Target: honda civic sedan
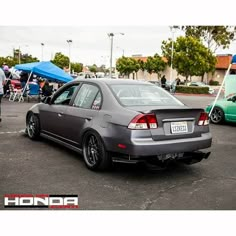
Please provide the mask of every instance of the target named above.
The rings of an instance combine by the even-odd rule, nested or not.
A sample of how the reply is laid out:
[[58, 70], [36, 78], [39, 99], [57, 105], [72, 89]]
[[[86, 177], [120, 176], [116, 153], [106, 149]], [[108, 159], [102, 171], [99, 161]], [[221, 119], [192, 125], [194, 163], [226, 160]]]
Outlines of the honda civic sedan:
[[54, 141], [66, 147], [74, 150], [82, 154], [86, 165], [89, 169], [96, 170], [102, 170], [107, 169], [111, 166], [113, 162], [121, 162], [130, 163], [145, 162], [168, 163], [171, 161], [180, 161], [189, 164], [196, 163], [209, 156], [210, 152], [202, 150], [211, 147], [212, 138], [209, 128], [209, 123], [208, 116], [203, 109], [189, 108], [163, 89], [150, 83], [121, 79], [116, 80], [110, 79], [80, 79], [66, 84], [62, 87], [51, 97], [46, 98], [44, 102], [35, 105], [28, 110], [26, 117], [26, 131], [30, 139], [38, 139], [40, 136]]

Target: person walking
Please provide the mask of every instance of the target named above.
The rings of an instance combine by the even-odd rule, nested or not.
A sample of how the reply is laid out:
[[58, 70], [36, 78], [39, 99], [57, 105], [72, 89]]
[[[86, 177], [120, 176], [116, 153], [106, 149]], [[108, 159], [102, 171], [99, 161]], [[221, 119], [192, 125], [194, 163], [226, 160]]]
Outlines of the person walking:
[[4, 94], [4, 88], [3, 90], [4, 84], [6, 77], [3, 70], [1, 68], [0, 70], [0, 123], [2, 121], [1, 116], [1, 100]]
[[164, 88], [166, 87], [166, 79], [164, 74], [161, 79], [161, 87]]

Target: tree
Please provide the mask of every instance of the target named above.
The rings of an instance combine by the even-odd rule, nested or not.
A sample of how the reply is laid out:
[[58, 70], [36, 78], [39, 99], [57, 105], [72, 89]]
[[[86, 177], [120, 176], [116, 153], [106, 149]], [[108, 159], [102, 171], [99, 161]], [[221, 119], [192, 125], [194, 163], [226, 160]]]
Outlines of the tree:
[[199, 61], [199, 65], [200, 64], [198, 72], [196, 74], [197, 76], [201, 76], [201, 81], [203, 82], [205, 72], [207, 74], [211, 72], [214, 73], [215, 69], [216, 61], [217, 61], [215, 56], [213, 55], [209, 49], [207, 50], [202, 52], [202, 57]]
[[53, 63], [62, 69], [65, 67], [69, 65], [69, 57], [68, 57], [64, 55], [60, 52], [57, 52], [55, 55], [54, 59], [51, 61]]
[[200, 39], [205, 43], [206, 43], [208, 49], [211, 49], [214, 54], [216, 50], [222, 45], [223, 49], [228, 48], [231, 42], [235, 39], [236, 27], [228, 26], [183, 26], [182, 28], [185, 32], [186, 37], [187, 36], [191, 36]]
[[137, 61], [139, 65], [139, 68], [144, 72], [146, 70], [145, 63], [143, 60], [138, 59], [138, 61]]
[[140, 66], [137, 60], [133, 59], [135, 58], [121, 57], [123, 58], [119, 58], [116, 63], [116, 67], [117, 71], [118, 71], [123, 75], [127, 75], [129, 77], [130, 74], [133, 73], [137, 73], [140, 68]]
[[[4, 62], [5, 63], [10, 67], [12, 67], [16, 65], [17, 64], [19, 64], [19, 57], [18, 59], [19, 53], [18, 55], [14, 54], [14, 57], [10, 56], [4, 57], [0, 57], [0, 64], [1, 66]], [[35, 57], [31, 56], [33, 55], [26, 54], [22, 54], [21, 56], [21, 60], [20, 61], [22, 64], [25, 63], [38, 62], [39, 60]]]
[[[98, 71], [96, 72], [101, 72], [106, 73], [107, 70], [105, 65], [104, 64], [97, 68]], [[109, 73], [109, 70], [108, 71]]]
[[[177, 70], [178, 74], [185, 76], [187, 81], [189, 76], [197, 76], [201, 75], [202, 76], [207, 72], [214, 71], [215, 68], [216, 58], [209, 49], [204, 46], [199, 40], [193, 37], [184, 37], [180, 36], [182, 37], [178, 37], [174, 43], [174, 47], [173, 60], [172, 62], [173, 68]], [[171, 50], [172, 42], [170, 38], [168, 41], [163, 41], [161, 46], [163, 54], [167, 59], [169, 65], [171, 62]]]
[[147, 62], [145, 63], [145, 67], [148, 72], [148, 73], [153, 74], [151, 73], [156, 73], [158, 77], [158, 79], [160, 78], [161, 74], [160, 72], [164, 71], [167, 65], [167, 64], [163, 59], [162, 57], [157, 54], [156, 53], [153, 57], [149, 57], [147, 58]]
[[13, 52], [13, 58], [11, 57], [12, 58], [14, 62], [18, 62], [16, 64], [20, 63], [19, 62], [19, 58], [20, 60], [20, 62], [21, 64], [35, 62], [39, 62], [39, 59], [27, 53], [23, 53], [22, 51], [18, 49], [14, 49]]
[[72, 71], [77, 72], [77, 73], [82, 72], [83, 68], [83, 64], [81, 63], [71, 63], [71, 67]]
[[21, 54], [21, 63], [23, 64], [24, 63], [39, 62], [38, 58], [32, 56], [32, 55], [25, 53], [27, 54]]
[[89, 66], [90, 73], [91, 72], [95, 73], [98, 72], [98, 69], [96, 64], [91, 65], [93, 66]]
[[18, 65], [18, 60], [10, 56], [6, 56], [8, 57], [0, 57], [0, 66], [4, 65], [2, 64], [5, 63], [10, 67], [12, 67], [16, 65], [17, 63]]

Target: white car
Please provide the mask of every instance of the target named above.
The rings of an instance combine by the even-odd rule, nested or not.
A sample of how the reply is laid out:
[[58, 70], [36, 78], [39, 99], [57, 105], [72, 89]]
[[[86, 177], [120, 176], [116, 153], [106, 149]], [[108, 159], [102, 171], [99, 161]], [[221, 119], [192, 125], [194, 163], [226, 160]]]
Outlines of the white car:
[[83, 79], [92, 78], [96, 78], [95, 74], [91, 72], [80, 72], [77, 77], [76, 79]]
[[206, 83], [200, 82], [192, 82], [187, 85], [189, 86], [194, 86], [205, 87], [209, 87], [209, 93], [212, 94], [214, 93], [214, 89], [210, 87], [211, 86], [204, 84]]

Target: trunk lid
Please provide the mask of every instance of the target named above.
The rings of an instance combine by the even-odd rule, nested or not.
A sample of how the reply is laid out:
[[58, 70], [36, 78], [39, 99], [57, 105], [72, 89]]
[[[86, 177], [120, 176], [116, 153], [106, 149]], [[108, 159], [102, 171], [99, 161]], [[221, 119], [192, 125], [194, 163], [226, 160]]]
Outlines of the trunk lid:
[[158, 124], [158, 129], [150, 129], [151, 135], [152, 135], [152, 139], [156, 141], [186, 138], [200, 137], [202, 133], [209, 132], [209, 126], [198, 126], [198, 122], [201, 112], [204, 112], [204, 109], [198, 108], [191, 108], [184, 106], [179, 107], [130, 107], [130, 109], [137, 111], [144, 114], [151, 113], [155, 114]]

